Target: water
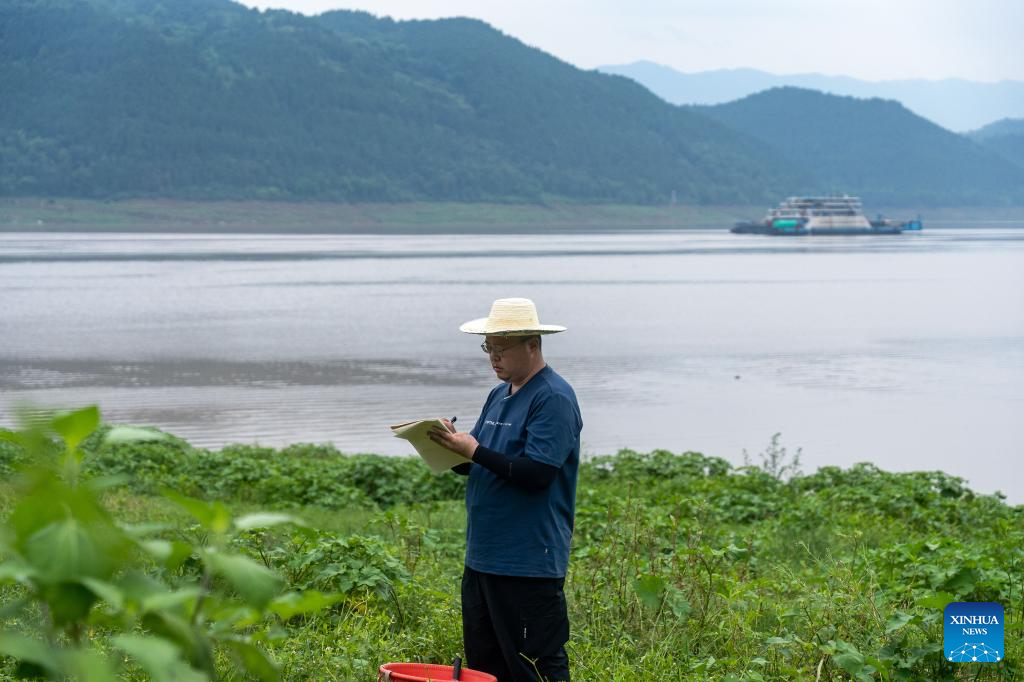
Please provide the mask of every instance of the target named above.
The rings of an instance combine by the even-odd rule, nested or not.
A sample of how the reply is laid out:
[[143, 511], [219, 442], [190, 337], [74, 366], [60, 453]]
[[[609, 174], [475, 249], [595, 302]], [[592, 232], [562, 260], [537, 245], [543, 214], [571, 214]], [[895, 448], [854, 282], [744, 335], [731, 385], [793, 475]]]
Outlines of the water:
[[414, 418], [458, 415], [460, 424], [472, 424], [494, 379], [476, 338], [456, 331], [460, 323], [486, 314], [493, 298], [524, 295], [537, 301], [542, 321], [569, 326], [568, 333], [545, 337], [545, 357], [576, 387], [584, 418], [584, 451], [597, 455], [622, 448], [696, 450], [742, 464], [744, 449], [755, 459], [777, 431], [790, 452], [801, 447], [804, 470], [868, 460], [887, 470], [942, 470], [964, 477], [978, 491], [1002, 490], [1013, 503], [1024, 503], [1024, 418], [1024, 229], [938, 229], [896, 237], [771, 238], [714, 231], [659, 231], [545, 235], [312, 236], [41, 234], [0, 234], [0, 424], [12, 423], [11, 407], [22, 399], [49, 406], [76, 406], [98, 401], [109, 421], [157, 425], [207, 448], [234, 442], [332, 442], [345, 452], [408, 453], [408, 445], [391, 437], [386, 425]]

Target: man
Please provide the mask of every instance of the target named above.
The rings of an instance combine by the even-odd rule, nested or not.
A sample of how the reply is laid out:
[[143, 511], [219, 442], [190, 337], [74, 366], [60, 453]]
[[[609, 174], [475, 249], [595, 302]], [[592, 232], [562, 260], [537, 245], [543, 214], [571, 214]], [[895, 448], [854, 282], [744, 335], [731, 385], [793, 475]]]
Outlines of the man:
[[563, 589], [574, 519], [575, 493], [580, 451], [581, 416], [573, 388], [543, 360], [541, 335], [565, 331], [565, 327], [540, 324], [534, 304], [528, 299], [501, 299], [494, 301], [489, 316], [463, 324], [460, 331], [485, 336], [483, 347], [501, 384], [491, 390], [474, 428], [467, 433], [437, 429], [430, 437], [470, 461], [452, 469], [469, 477], [467, 489], [467, 547], [462, 586], [462, 613], [465, 653], [469, 667], [494, 674], [500, 682], [569, 681], [569, 664], [564, 645], [569, 639], [569, 625]]

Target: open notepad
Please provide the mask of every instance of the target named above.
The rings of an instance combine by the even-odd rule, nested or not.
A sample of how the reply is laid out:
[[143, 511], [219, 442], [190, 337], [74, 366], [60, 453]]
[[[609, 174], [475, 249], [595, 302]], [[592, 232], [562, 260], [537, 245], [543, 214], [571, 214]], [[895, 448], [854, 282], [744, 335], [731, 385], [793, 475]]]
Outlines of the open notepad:
[[428, 432], [435, 427], [446, 428], [441, 419], [428, 419], [401, 423], [390, 427], [395, 436], [409, 441], [434, 474], [440, 474], [459, 464], [467, 462], [465, 458], [430, 440]]

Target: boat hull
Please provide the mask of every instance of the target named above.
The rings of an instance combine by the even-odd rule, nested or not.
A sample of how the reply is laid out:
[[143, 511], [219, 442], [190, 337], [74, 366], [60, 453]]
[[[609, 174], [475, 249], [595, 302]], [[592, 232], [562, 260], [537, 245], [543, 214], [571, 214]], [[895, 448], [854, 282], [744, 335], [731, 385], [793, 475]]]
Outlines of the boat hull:
[[901, 234], [904, 228], [899, 225], [895, 226], [889, 225], [866, 228], [852, 227], [828, 227], [808, 228], [801, 226], [793, 226], [777, 227], [760, 223], [738, 223], [729, 231], [735, 234], [756, 234], [774, 236], [836, 236], [859, 235], [896, 235]]
[[878, 227], [863, 228], [845, 227], [823, 228], [812, 228], [807, 232], [812, 235], [826, 236], [837, 235], [897, 235], [902, 233], [902, 226], [880, 226]]

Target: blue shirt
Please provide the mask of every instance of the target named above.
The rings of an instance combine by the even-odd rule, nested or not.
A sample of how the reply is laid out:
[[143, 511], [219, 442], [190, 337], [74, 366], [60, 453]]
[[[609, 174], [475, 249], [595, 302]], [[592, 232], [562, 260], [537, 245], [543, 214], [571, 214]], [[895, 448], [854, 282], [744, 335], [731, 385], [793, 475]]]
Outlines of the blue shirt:
[[528, 491], [478, 465], [471, 466], [466, 496], [467, 516], [467, 536], [466, 565], [476, 571], [501, 575], [531, 577], [564, 577], [567, 569], [570, 543], [574, 525], [575, 494], [580, 452], [581, 415], [573, 388], [549, 366], [545, 366], [514, 394], [509, 394], [510, 384], [504, 382], [491, 390], [478, 420], [471, 433], [481, 445], [511, 457], [525, 456], [560, 469], [550, 487], [538, 492]]

